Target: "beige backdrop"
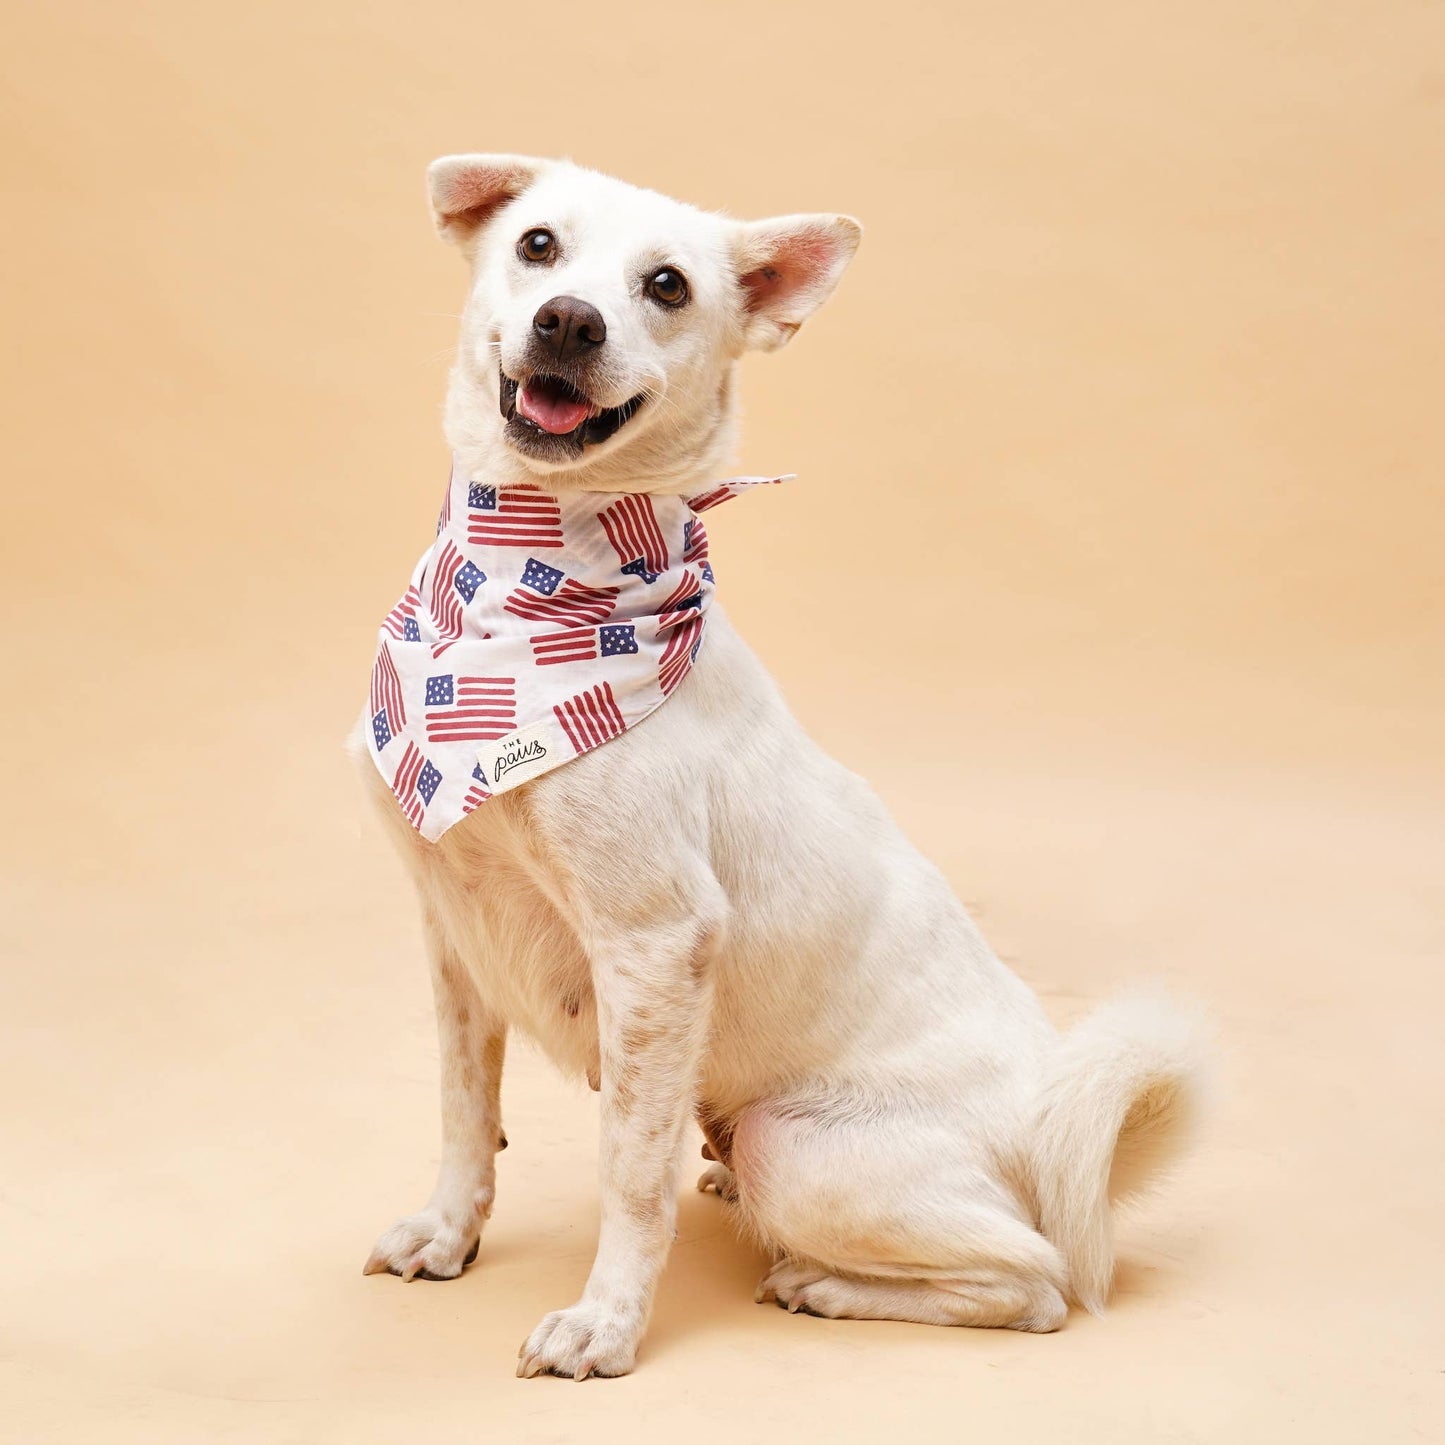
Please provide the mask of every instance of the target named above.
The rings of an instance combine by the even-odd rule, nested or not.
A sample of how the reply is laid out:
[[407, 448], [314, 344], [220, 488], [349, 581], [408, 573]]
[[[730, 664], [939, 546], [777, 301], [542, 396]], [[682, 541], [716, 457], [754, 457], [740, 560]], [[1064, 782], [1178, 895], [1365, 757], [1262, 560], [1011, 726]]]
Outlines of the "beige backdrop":
[[[0, 1410], [15, 1440], [560, 1441], [611, 1439], [1408, 1440], [1441, 1424], [1442, 582], [1441, 243], [1445, 228], [1445, 10], [1416, 0], [1291, 4], [1033, 0], [684, 6], [447, 3], [10, 4], [5, 26], [6, 305], [4, 998], [0, 1000]], [[797, 1318], [750, 1304], [760, 1262], [691, 1194], [639, 1373], [620, 1383], [516, 1382], [513, 1351], [541, 1314], [576, 1297], [593, 1247], [595, 1103], [519, 1047], [508, 1074], [500, 1201], [477, 1268], [445, 1287], [359, 1275], [374, 1235], [425, 1197], [438, 1147], [430, 1002], [409, 898], [338, 749], [365, 686], [373, 630], [428, 536], [446, 469], [437, 418], [463, 274], [424, 216], [420, 174], [432, 155], [468, 147], [561, 153], [738, 215], [829, 207], [862, 216], [867, 240], [837, 299], [782, 356], [749, 364], [743, 466], [798, 471], [798, 483], [725, 512], [714, 530], [723, 594], [811, 729], [878, 787], [1062, 1022], [1124, 978], [1153, 971], [1206, 999], [1222, 1024], [1229, 1085], [1208, 1141], [1170, 1189], [1123, 1229], [1116, 1306], [1051, 1338]], [[897, 577], [894, 606], [877, 609], [849, 588], [864, 561]]]

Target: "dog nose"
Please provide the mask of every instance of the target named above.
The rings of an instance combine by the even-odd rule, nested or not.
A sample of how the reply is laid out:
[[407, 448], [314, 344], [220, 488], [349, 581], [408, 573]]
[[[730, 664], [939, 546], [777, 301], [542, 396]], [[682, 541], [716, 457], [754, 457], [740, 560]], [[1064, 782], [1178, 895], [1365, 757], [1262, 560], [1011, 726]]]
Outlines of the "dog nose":
[[575, 297], [559, 296], [544, 303], [534, 315], [534, 331], [548, 352], [558, 360], [569, 360], [602, 344], [606, 338], [606, 324], [600, 312], [590, 304]]

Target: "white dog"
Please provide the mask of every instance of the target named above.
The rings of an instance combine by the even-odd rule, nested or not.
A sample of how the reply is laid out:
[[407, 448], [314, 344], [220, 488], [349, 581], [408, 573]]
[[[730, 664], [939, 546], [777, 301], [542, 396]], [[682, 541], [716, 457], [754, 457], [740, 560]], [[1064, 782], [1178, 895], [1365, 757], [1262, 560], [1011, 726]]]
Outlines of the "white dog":
[[[384, 1233], [365, 1268], [410, 1278], [455, 1278], [474, 1257], [493, 1202], [504, 1040], [514, 1026], [601, 1093], [601, 1228], [595, 1262], [580, 1301], [544, 1318], [520, 1349], [519, 1375], [618, 1375], [632, 1368], [673, 1234], [679, 1147], [690, 1117], [701, 1123], [714, 1162], [701, 1179], [777, 1258], [757, 1296], [817, 1314], [1054, 1331], [1072, 1302], [1099, 1311], [1112, 1278], [1110, 1201], [1139, 1188], [1179, 1151], [1196, 1111], [1203, 1049], [1192, 1018], [1149, 996], [1111, 1002], [1060, 1039], [1029, 989], [995, 958], [938, 872], [907, 843], [867, 785], [823, 754], [799, 728], [763, 667], [715, 606], [700, 637], [703, 598], [688, 598], [692, 648], [652, 701], [555, 760], [556, 730], [490, 736], [452, 826], [425, 834], [421, 818], [446, 772], [417, 747], [392, 740], [387, 687], [412, 685], [383, 662], [355, 744], [419, 890], [440, 1025], [444, 1145], [431, 1202]], [[471, 154], [437, 160], [428, 173], [437, 228], [469, 258], [472, 278], [445, 414], [455, 467], [444, 527], [472, 500], [478, 545], [535, 544], [533, 591], [563, 575], [546, 567], [554, 520], [633, 493], [667, 519], [715, 485], [734, 445], [737, 364], [745, 350], [779, 348], [830, 294], [860, 241], [857, 223], [835, 214], [740, 223], [565, 163]], [[519, 619], [511, 637], [466, 622], [479, 597], [516, 601], [464, 563], [465, 537], [448, 570], [434, 553], [383, 633], [428, 667], [451, 646], [562, 648], [544, 623]], [[659, 648], [682, 614], [635, 604], [608, 636], [644, 639], [619, 661], [657, 688]], [[617, 576], [564, 581], [554, 596], [641, 595], [661, 566], [616, 565]], [[427, 738], [472, 725], [447, 676], [427, 681]], [[580, 650], [535, 679], [600, 677], [590, 622], [561, 618]], [[502, 792], [512, 765], [531, 780]]]

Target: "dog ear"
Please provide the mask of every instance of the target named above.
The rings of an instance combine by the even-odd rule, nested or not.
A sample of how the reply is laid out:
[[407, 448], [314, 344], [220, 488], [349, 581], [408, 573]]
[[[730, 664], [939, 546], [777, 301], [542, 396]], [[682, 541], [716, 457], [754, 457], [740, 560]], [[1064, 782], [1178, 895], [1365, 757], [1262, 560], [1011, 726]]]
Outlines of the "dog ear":
[[428, 192], [435, 225], [442, 238], [460, 246], [465, 246], [496, 210], [528, 189], [548, 163], [525, 156], [465, 154], [441, 157], [431, 163], [427, 171]]
[[857, 248], [863, 231], [859, 223], [848, 215], [812, 214], [781, 217], [740, 225], [735, 246], [737, 274], [744, 297], [744, 347], [773, 351], [786, 343], [802, 323], [829, 297]]

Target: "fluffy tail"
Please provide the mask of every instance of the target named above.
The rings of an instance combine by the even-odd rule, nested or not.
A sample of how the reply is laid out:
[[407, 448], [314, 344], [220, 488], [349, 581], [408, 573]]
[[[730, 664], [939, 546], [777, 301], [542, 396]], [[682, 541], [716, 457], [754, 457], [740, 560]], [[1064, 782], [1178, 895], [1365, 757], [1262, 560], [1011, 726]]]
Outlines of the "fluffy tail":
[[1040, 1098], [1030, 1151], [1042, 1233], [1058, 1247], [1068, 1264], [1072, 1300], [1097, 1314], [1103, 1308], [1113, 1277], [1111, 1203], [1141, 1191], [1186, 1149], [1202, 1104], [1208, 1037], [1203, 1021], [1158, 995], [1139, 993], [1108, 1001], [1065, 1036], [1052, 1059]]

